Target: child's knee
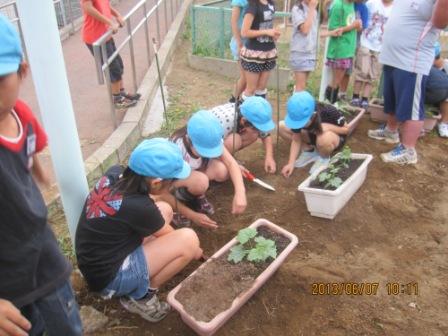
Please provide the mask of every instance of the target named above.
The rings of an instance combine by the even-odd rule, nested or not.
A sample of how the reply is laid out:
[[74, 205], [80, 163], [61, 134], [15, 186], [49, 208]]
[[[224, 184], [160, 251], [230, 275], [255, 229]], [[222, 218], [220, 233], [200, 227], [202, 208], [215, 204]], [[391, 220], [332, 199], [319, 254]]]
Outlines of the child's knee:
[[189, 228], [182, 228], [175, 231], [181, 236], [181, 237], [183, 244], [184, 249], [183, 249], [185, 253], [190, 255], [191, 258], [199, 258], [202, 253], [202, 249], [200, 247], [200, 241], [195, 231]]
[[173, 210], [169, 204], [163, 201], [158, 201], [155, 203], [163, 217], [165, 221], [165, 224], [170, 224], [173, 218]]
[[190, 179], [191, 179], [190, 183], [189, 183], [187, 188], [190, 193], [197, 196], [205, 194], [209, 187], [209, 179], [207, 175], [202, 172], [196, 171], [192, 171]]
[[224, 143], [224, 144], [226, 148], [229, 152], [233, 153], [234, 150], [237, 151], [241, 149], [242, 143], [241, 137], [239, 134], [231, 133], [225, 138]]
[[214, 176], [214, 180], [218, 182], [223, 182], [229, 179], [229, 173], [227, 168], [225, 164], [220, 161], [216, 161], [214, 167], [213, 166], [214, 170], [213, 174]]
[[325, 132], [318, 136], [317, 137], [317, 142], [316, 140], [317, 149], [320, 155], [323, 156], [330, 156], [337, 147], [339, 144], [339, 137], [336, 133], [330, 132]]

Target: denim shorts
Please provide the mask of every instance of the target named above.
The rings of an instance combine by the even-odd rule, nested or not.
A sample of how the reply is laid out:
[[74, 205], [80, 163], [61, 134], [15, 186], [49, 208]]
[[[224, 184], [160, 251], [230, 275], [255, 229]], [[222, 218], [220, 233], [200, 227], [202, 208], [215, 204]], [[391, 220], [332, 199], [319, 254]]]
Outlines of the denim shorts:
[[[118, 54], [112, 61], [109, 66], [109, 69], [110, 79], [112, 83], [120, 81], [122, 77], [124, 70], [124, 65], [121, 56]], [[106, 47], [106, 51], [107, 57], [110, 57], [116, 50], [114, 39], [109, 39], [111, 40], [107, 41], [105, 47]], [[86, 44], [88, 48], [92, 55], [94, 55], [93, 50], [93, 45], [87, 44]], [[103, 58], [101, 53], [101, 62], [104, 63]]]
[[114, 296], [118, 297], [123, 296], [127, 296], [135, 299], [139, 299], [146, 295], [150, 285], [149, 280], [149, 272], [142, 246], [140, 246], [124, 260], [123, 263], [115, 277], [101, 292], [101, 296], [106, 299], [110, 299]]

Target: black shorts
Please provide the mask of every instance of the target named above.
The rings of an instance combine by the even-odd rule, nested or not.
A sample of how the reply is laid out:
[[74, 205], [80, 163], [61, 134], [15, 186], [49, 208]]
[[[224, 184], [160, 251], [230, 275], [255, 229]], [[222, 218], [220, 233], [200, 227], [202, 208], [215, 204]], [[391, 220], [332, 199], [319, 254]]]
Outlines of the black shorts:
[[[111, 82], [113, 83], [121, 80], [123, 75], [124, 67], [122, 59], [120, 55], [118, 54], [109, 66], [109, 70]], [[106, 42], [106, 52], [108, 57], [110, 57], [116, 50], [115, 42], [114, 41], [112, 37], [110, 40]], [[93, 51], [93, 46], [90, 44], [86, 44], [92, 55], [94, 54]], [[101, 55], [101, 62], [104, 63], [103, 61], [102, 54]]]

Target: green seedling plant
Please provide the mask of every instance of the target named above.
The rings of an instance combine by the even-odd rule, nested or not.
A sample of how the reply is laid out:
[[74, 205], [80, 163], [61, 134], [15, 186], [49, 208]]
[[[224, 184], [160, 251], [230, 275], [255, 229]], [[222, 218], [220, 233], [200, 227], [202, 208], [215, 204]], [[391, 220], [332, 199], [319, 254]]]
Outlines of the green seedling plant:
[[232, 247], [227, 260], [236, 264], [246, 259], [251, 262], [264, 262], [271, 256], [274, 260], [277, 256], [277, 248], [274, 241], [258, 235], [257, 229], [252, 228], [246, 228], [239, 231], [237, 237], [238, 244]]
[[330, 161], [329, 167], [319, 174], [317, 178], [320, 183], [325, 183], [324, 187], [327, 188], [331, 187], [337, 189], [343, 182], [341, 178], [336, 175], [343, 168], [348, 168], [351, 160], [351, 150], [348, 146], [344, 146], [343, 150], [339, 154], [334, 156]]

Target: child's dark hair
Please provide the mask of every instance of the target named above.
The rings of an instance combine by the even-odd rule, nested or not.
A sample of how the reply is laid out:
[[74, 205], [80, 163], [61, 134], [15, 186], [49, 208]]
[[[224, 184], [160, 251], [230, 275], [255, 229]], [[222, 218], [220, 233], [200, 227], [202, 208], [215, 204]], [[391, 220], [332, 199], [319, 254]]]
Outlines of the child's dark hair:
[[316, 112], [312, 115], [311, 120], [311, 124], [306, 129], [312, 133], [316, 134], [317, 135], [321, 134], [323, 131], [322, 127], [322, 123], [320, 115], [320, 111], [324, 109], [327, 105], [323, 103], [319, 102], [316, 102]]
[[[175, 142], [179, 140], [180, 139], [182, 139], [184, 145], [189, 155], [195, 158], [197, 158], [197, 156], [193, 153], [192, 149], [192, 145], [187, 133], [187, 126], [183, 126], [175, 131], [173, 133], [170, 137], [170, 141]], [[202, 164], [201, 168], [205, 168], [207, 165], [209, 161], [210, 160], [206, 158], [202, 158]]]
[[[22, 62], [19, 66], [17, 72], [17, 74], [21, 80], [23, 78], [27, 75], [29, 67], [27, 63], [26, 62]], [[7, 77], [12, 74], [8, 74], [6, 75], [0, 76], [0, 81], [4, 80]]]
[[150, 193], [150, 188], [147, 183], [147, 177], [145, 177], [136, 173], [131, 169], [128, 166], [124, 171], [121, 178], [112, 186], [112, 194], [119, 193], [125, 195], [146, 194], [146, 195]]

